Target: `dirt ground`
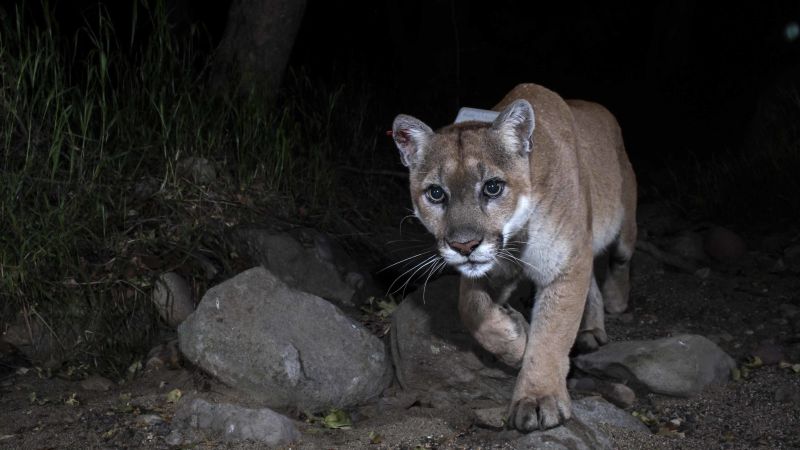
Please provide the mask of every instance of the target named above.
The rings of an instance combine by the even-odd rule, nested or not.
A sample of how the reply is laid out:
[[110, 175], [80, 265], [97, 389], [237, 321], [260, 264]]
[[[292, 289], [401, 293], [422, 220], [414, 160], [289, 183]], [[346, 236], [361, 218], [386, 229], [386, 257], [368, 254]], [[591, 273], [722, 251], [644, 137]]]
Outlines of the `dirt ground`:
[[[763, 232], [743, 236], [750, 250], [742, 260], [732, 264], [708, 264], [709, 270], [694, 274], [662, 264], [646, 254], [637, 252], [634, 262], [633, 292], [628, 313], [609, 318], [607, 328], [612, 341], [657, 338], [685, 332], [706, 335], [732, 356], [740, 366], [739, 379], [709, 389], [695, 398], [683, 399], [641, 393], [629, 411], [643, 418], [653, 434], [612, 431], [614, 441], [620, 449], [663, 448], [688, 449], [732, 448], [800, 448], [800, 367], [800, 342], [800, 278], [797, 267], [788, 267], [782, 257], [785, 247], [800, 243], [798, 230], [766, 236]], [[168, 443], [175, 392], [220, 396], [225, 389], [192, 368], [152, 370], [105, 391], [85, 391], [78, 380], [44, 374], [40, 370], [15, 366], [13, 361], [6, 359], [0, 386], [0, 448], [29, 449], [72, 448], [175, 448]], [[478, 428], [470, 415], [462, 410], [409, 400], [406, 394], [390, 389], [385, 399], [349, 412], [354, 423], [351, 429], [326, 429], [318, 422], [307, 422], [295, 413], [303, 439], [287, 448], [512, 448], [504, 442], [519, 436], [514, 432]], [[264, 448], [256, 444], [203, 441], [188, 448]]]

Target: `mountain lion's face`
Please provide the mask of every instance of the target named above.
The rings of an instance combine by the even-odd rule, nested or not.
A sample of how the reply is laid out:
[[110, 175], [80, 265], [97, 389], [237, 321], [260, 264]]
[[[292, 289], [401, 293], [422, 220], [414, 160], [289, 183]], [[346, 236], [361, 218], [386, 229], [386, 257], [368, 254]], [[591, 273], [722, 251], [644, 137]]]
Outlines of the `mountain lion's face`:
[[426, 125], [413, 117], [401, 115], [394, 120], [393, 135], [403, 161], [410, 169], [410, 189], [416, 215], [436, 238], [439, 252], [446, 261], [467, 277], [477, 278], [487, 273], [499, 259], [510, 257], [508, 250], [521, 247], [523, 243], [512, 241], [513, 236], [527, 223], [530, 212], [530, 196], [531, 186], [528, 156], [534, 121], [532, 108], [525, 100], [514, 103], [501, 113], [493, 123], [468, 122], [449, 126], [435, 133]]

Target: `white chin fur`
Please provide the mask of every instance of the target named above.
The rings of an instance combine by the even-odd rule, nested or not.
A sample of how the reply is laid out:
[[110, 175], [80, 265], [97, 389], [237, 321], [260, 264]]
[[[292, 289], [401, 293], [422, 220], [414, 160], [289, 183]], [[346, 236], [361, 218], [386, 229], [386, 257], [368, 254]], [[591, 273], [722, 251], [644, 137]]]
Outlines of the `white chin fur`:
[[478, 278], [483, 276], [490, 271], [492, 267], [492, 263], [467, 263], [459, 266], [457, 268], [461, 274], [469, 278]]

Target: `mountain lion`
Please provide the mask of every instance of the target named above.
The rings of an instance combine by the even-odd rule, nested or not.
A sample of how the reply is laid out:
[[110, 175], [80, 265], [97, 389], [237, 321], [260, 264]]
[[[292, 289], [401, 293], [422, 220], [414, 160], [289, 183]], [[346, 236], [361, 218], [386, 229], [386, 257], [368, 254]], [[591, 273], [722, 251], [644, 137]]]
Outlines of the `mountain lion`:
[[[607, 342], [602, 311], [621, 312], [627, 307], [629, 288], [629, 264], [636, 238], [636, 185], [633, 171], [625, 152], [621, 132], [613, 115], [597, 103], [564, 99], [546, 88], [533, 84], [522, 84], [511, 91], [493, 110], [501, 112], [492, 122], [468, 121], [447, 126], [435, 132], [418, 119], [402, 114], [395, 117], [392, 134], [404, 164], [410, 169], [410, 190], [416, 216], [435, 237], [441, 257], [461, 273], [459, 308], [461, 319], [476, 340], [505, 363], [520, 368], [509, 411], [509, 424], [521, 431], [552, 428], [571, 417], [571, 402], [566, 386], [570, 350], [576, 340], [579, 346], [594, 348]], [[520, 277], [526, 277], [537, 286], [530, 324], [506, 303]], [[610, 256], [606, 278], [600, 290], [593, 274], [593, 257], [606, 250]]]

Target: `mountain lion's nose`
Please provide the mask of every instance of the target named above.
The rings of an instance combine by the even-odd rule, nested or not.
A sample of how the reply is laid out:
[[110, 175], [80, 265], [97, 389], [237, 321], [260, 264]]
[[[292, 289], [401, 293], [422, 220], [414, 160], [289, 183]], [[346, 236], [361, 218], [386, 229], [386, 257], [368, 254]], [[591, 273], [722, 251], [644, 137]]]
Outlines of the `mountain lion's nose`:
[[473, 251], [473, 250], [482, 242], [474, 239], [467, 242], [454, 242], [448, 241], [448, 245], [459, 253], [464, 256], [469, 256]]

